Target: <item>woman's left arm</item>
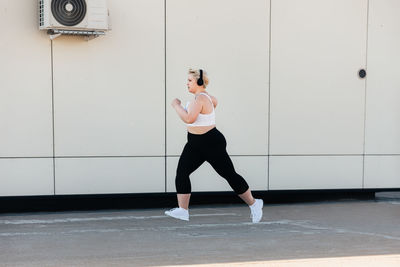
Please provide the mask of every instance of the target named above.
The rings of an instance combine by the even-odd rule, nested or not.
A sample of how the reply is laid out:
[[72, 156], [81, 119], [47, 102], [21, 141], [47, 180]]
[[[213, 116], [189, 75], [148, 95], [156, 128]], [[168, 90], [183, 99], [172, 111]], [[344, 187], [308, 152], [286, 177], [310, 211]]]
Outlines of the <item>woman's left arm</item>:
[[188, 124], [193, 123], [197, 118], [197, 117], [201, 110], [202, 106], [200, 102], [196, 100], [190, 103], [190, 104], [187, 112], [181, 105], [181, 101], [178, 99], [174, 99], [171, 104], [179, 116], [182, 120], [184, 122]]

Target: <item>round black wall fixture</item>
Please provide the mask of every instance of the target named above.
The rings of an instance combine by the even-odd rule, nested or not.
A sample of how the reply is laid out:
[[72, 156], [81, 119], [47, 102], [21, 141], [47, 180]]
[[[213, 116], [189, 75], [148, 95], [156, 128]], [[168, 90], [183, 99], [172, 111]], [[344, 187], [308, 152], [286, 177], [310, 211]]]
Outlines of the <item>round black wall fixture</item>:
[[360, 69], [362, 70], [359, 70], [359, 77], [361, 78], [365, 78], [366, 76], [366, 71], [364, 69]]
[[51, 4], [51, 8], [52, 14], [57, 21], [61, 24], [65, 26], [74, 26], [82, 22], [86, 15], [87, 9], [85, 0], [52, 0]]

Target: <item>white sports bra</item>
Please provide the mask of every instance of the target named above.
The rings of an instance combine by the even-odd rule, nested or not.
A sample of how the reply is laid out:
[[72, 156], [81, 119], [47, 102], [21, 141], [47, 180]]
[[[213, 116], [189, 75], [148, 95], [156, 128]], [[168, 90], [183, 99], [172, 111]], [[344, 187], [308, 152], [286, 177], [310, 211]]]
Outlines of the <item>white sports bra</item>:
[[[211, 98], [208, 94], [204, 93], [199, 93], [208, 97], [212, 105], [213, 110], [212, 111], [211, 113], [207, 114], [203, 114], [199, 113], [197, 118], [196, 118], [195, 122], [191, 123], [192, 124], [187, 124], [187, 126], [209, 126], [214, 125], [216, 124], [215, 115], [215, 110], [214, 105]], [[189, 111], [188, 110], [189, 101], [186, 105], [185, 110]]]

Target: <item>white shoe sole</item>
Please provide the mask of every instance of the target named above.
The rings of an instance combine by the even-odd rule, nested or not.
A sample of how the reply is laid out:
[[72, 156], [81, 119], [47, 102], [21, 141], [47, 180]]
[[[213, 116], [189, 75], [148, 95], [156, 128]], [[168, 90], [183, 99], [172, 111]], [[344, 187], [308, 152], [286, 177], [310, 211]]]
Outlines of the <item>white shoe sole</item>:
[[261, 215], [259, 219], [255, 221], [252, 221], [252, 223], [259, 223], [261, 220], [263, 216], [263, 210], [262, 212], [263, 206], [264, 204], [262, 199], [260, 199], [261, 201]]
[[172, 215], [170, 212], [166, 211], [165, 214], [166, 215], [171, 217], [174, 218], [186, 221], [189, 221], [189, 218], [177, 216]]

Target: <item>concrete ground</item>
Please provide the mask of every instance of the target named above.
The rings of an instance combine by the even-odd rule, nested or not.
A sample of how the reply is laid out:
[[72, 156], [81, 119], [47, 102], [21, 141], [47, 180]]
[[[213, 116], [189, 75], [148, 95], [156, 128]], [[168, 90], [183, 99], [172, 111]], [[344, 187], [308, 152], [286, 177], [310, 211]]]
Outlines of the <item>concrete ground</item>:
[[195, 206], [190, 209], [191, 216], [189, 223], [164, 216], [164, 209], [113, 210], [107, 211], [0, 214], [0, 266], [157, 266], [180, 265], [219, 266], [400, 266], [400, 192], [390, 193], [377, 193], [376, 199], [368, 200], [345, 199], [307, 203], [275, 204], [265, 203], [263, 221], [258, 224], [250, 224], [249, 209], [241, 204]]

